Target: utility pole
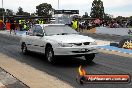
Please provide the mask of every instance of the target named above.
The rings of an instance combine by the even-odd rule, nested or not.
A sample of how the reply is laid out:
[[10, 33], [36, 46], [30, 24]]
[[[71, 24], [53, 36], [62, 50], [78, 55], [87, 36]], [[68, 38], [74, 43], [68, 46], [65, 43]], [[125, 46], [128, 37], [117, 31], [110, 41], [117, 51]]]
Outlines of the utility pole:
[[[57, 20], [56, 18], [58, 24], [59, 22], [59, 14], [57, 14]], [[59, 0], [58, 1], [58, 11], [59, 9]]]
[[3, 17], [3, 23], [4, 21], [4, 11], [3, 4], [3, 0], [2, 1], [2, 7], [3, 11], [2, 9]]
[[59, 9], [59, 0], [58, 1], [58, 11]]

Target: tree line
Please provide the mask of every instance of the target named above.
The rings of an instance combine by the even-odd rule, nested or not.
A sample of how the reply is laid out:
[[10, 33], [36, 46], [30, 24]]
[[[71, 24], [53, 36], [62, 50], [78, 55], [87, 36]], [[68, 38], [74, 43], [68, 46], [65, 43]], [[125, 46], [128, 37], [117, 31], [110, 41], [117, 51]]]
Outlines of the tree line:
[[5, 10], [4, 8], [0, 8], [0, 16], [3, 16], [3, 12], [5, 16], [10, 16], [17, 15], [30, 16], [39, 16], [52, 17], [52, 14], [54, 10], [51, 5], [52, 4], [45, 3], [43, 3], [37, 6], [36, 7], [36, 12], [32, 13], [27, 12], [23, 11], [23, 8], [21, 7], [19, 7], [17, 12], [15, 13], [12, 11], [14, 10], [8, 9]]
[[[32, 13], [27, 12], [23, 11], [23, 8], [21, 7], [19, 7], [17, 12], [15, 13], [12, 11], [14, 10], [8, 9], [5, 10], [4, 8], [0, 8], [0, 16], [2, 16], [4, 12], [4, 15], [9, 16], [17, 15], [32, 16], [39, 16], [50, 17], [48, 18], [52, 17], [53, 14], [55, 9], [53, 8], [51, 4], [45, 3], [41, 3], [43, 4], [38, 4], [40, 5], [36, 6], [36, 12]], [[95, 18], [104, 19], [108, 19], [106, 20], [112, 19], [112, 15], [105, 13], [104, 10], [103, 1], [99, 0], [93, 0], [93, 1], [90, 14], [88, 16], [88, 14], [86, 11], [85, 14], [80, 18]], [[126, 17], [118, 16], [117, 19], [127, 19]], [[131, 16], [128, 18], [132, 18], [132, 16]]]

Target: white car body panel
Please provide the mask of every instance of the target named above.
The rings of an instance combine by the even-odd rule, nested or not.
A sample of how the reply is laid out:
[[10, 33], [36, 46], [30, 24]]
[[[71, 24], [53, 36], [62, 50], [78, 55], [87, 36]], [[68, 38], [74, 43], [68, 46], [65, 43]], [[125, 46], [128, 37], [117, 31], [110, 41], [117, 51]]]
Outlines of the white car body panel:
[[85, 41], [89, 42], [93, 42], [95, 41], [91, 38], [87, 36], [80, 35], [76, 34], [73, 34], [69, 35], [59, 35], [47, 36], [47, 38], [55, 41], [66, 43], [78, 43], [87, 42]]

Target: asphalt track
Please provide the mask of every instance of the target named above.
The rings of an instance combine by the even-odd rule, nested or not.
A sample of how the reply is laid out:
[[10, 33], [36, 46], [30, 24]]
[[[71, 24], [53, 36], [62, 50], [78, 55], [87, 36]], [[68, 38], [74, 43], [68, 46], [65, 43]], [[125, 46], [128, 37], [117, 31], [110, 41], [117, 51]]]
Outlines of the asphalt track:
[[[101, 53], [97, 54], [95, 58], [92, 63], [88, 64], [82, 59], [84, 58], [66, 58], [64, 57], [58, 58], [58, 62], [56, 65], [52, 65], [47, 62], [44, 58], [44, 55], [39, 54], [32, 52], [31, 52], [27, 55], [23, 55], [21, 52], [19, 42], [19, 38], [13, 38], [9, 36], [7, 37], [3, 35], [0, 35], [0, 52], [7, 55], [20, 62], [23, 63], [27, 64], [33, 67], [34, 68], [39, 70], [43, 72], [47, 72], [47, 73], [56, 77], [68, 83], [74, 87], [75, 88], [132, 88], [132, 82], [127, 84], [91, 84], [79, 85], [76, 81], [76, 77], [78, 73], [78, 68], [81, 64], [85, 70], [87, 74], [130, 74], [132, 77], [132, 58], [123, 57], [114, 55], [107, 54]], [[115, 38], [116, 37], [112, 38], [115, 39]]]
[[127, 38], [132, 39], [132, 36], [124, 36], [114, 35], [102, 34], [88, 33], [84, 33], [82, 34], [87, 35], [96, 39], [98, 39], [110, 41], [115, 42], [119, 42], [123, 39], [129, 39]]

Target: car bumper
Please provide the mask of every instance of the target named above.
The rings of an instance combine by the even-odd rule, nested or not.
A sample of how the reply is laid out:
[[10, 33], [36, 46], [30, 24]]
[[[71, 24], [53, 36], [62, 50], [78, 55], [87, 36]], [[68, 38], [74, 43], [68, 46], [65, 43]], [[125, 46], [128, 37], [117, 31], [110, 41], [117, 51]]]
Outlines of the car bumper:
[[80, 56], [82, 55], [95, 54], [99, 52], [97, 51], [96, 47], [60, 47], [62, 48], [58, 48], [54, 49], [54, 55], [59, 55], [63, 56], [63, 55], [65, 56], [69, 56], [73, 55], [77, 56], [81, 55]]

